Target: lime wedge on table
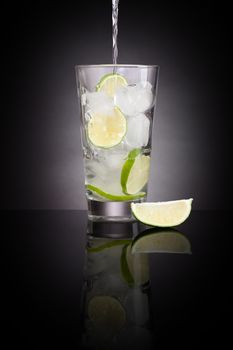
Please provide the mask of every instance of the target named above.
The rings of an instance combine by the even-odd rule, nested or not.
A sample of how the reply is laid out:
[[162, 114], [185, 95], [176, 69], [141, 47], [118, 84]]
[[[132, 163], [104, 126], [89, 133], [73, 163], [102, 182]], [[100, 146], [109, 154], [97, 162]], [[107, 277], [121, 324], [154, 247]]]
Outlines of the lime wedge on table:
[[127, 128], [127, 124], [126, 119], [119, 109], [115, 107], [110, 114], [92, 113], [91, 118], [88, 123], [87, 127], [87, 131], [88, 137], [92, 144], [98, 147], [106, 148], [110, 148], [115, 146], [121, 142], [126, 133]]
[[141, 192], [136, 195], [124, 195], [122, 192], [122, 195], [116, 194], [112, 194], [108, 193], [97, 187], [87, 183], [86, 188], [92, 191], [99, 196], [113, 201], [127, 201], [144, 197], [145, 196], [145, 192]]
[[191, 253], [191, 246], [189, 241], [184, 235], [177, 231], [173, 229], [151, 229], [144, 232], [144, 233], [136, 237], [132, 243], [131, 248], [132, 253], [174, 253]]
[[96, 91], [103, 91], [108, 95], [112, 97], [114, 96], [117, 89], [123, 86], [125, 86], [127, 85], [127, 81], [126, 80], [122, 75], [118, 74], [111, 73], [103, 76], [100, 81], [97, 85], [96, 87]]
[[148, 255], [144, 254], [132, 254], [131, 248], [131, 244], [128, 244], [123, 247], [121, 257], [121, 271], [123, 279], [126, 281], [129, 286], [140, 286], [144, 284], [149, 281], [149, 264]]
[[150, 203], [131, 203], [131, 208], [134, 215], [138, 220], [145, 224], [153, 226], [163, 227], [167, 227], [179, 225], [187, 219], [191, 212], [192, 198], [188, 199], [178, 200], [173, 201]]
[[121, 185], [124, 193], [129, 194], [134, 194], [139, 192], [145, 185], [148, 181], [149, 176], [150, 160], [150, 156], [147, 156], [140, 154], [141, 150], [139, 149], [134, 149], [129, 153], [128, 158], [124, 164], [121, 173]]
[[126, 314], [124, 309], [120, 303], [116, 298], [110, 296], [104, 295], [95, 296], [89, 301], [88, 308], [88, 315], [91, 321], [94, 322], [95, 326], [102, 328], [105, 327], [111, 331], [117, 332], [124, 326], [126, 319]]

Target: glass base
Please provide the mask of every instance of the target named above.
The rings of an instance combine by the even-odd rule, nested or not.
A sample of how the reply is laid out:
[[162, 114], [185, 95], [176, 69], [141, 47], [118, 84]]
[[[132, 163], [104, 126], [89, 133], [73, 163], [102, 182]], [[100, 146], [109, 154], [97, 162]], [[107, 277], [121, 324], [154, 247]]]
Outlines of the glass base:
[[[104, 222], [102, 221], [125, 222], [132, 222], [136, 221], [136, 220], [132, 214], [131, 209], [131, 205], [132, 201], [123, 202], [105, 201], [107, 202], [101, 201], [97, 201], [92, 199], [88, 199], [88, 216], [89, 220], [94, 221], [98, 221]], [[132, 202], [136, 203], [140, 203], [145, 201], [145, 197], [134, 201]]]

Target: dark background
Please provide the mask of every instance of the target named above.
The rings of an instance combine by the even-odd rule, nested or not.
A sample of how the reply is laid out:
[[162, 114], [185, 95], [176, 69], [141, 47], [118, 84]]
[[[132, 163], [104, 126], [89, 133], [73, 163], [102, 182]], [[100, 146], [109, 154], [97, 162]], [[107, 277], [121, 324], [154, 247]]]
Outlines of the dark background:
[[[2, 48], [3, 106], [1, 116], [2, 143], [1, 170], [2, 181], [1, 206], [6, 209], [86, 209], [84, 192], [81, 148], [79, 134], [79, 115], [74, 68], [75, 64], [111, 63], [111, 0], [78, 2], [41, 2], [8, 4], [2, 12]], [[229, 76], [231, 63], [230, 54], [230, 10], [226, 3], [217, 4], [211, 1], [176, 3], [145, 1], [139, 2], [120, 0], [119, 11], [119, 63], [152, 64], [160, 65], [159, 93], [153, 138], [152, 168], [149, 189], [149, 200], [167, 200], [193, 196], [195, 209], [230, 209], [231, 172], [230, 143], [231, 139], [230, 114], [231, 89]]]

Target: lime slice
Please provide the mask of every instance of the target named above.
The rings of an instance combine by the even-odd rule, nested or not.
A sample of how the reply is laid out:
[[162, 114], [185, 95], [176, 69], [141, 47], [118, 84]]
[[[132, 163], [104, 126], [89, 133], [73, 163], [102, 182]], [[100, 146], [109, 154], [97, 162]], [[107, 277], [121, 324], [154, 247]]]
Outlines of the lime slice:
[[102, 251], [109, 248], [114, 247], [125, 244], [130, 243], [131, 243], [131, 240], [122, 240], [118, 239], [120, 240], [112, 240], [103, 244], [95, 246], [96, 247], [88, 247], [87, 250], [88, 253], [94, 253]]
[[148, 256], [145, 254], [138, 254], [133, 255], [131, 251], [131, 244], [128, 244], [123, 247], [121, 257], [121, 272], [124, 279], [130, 287], [131, 286], [140, 286], [144, 284], [149, 281], [149, 263]]
[[153, 229], [151, 230], [147, 230], [142, 234], [136, 237], [132, 243], [131, 247], [132, 254], [137, 253], [186, 253], [191, 254], [191, 246], [189, 241], [184, 235], [177, 231], [173, 229]]
[[89, 184], [85, 186], [87, 187], [86, 188], [94, 192], [101, 197], [114, 201], [127, 201], [136, 199], [140, 198], [145, 197], [145, 192], [140, 192], [136, 194], [138, 195], [124, 195], [122, 192], [122, 195], [115, 194], [111, 194], [106, 192], [99, 188], [95, 186]]
[[120, 303], [116, 298], [110, 296], [102, 295], [104, 296], [95, 296], [89, 301], [88, 308], [88, 315], [90, 319], [96, 327], [101, 328], [105, 328], [112, 332], [117, 332], [124, 326], [126, 319], [126, 314], [124, 309]]
[[128, 285], [133, 286], [134, 284], [134, 280], [128, 265], [127, 258], [127, 249], [129, 245], [125, 245], [122, 250], [121, 259], [121, 271], [123, 278], [127, 283]]
[[119, 108], [115, 107], [110, 114], [92, 113], [91, 118], [87, 126], [87, 131], [88, 137], [92, 144], [98, 147], [106, 148], [110, 148], [115, 146], [119, 144], [122, 140], [126, 133], [127, 128], [127, 124], [126, 119], [119, 109]]
[[178, 200], [172, 201], [152, 203], [131, 203], [131, 208], [134, 215], [139, 221], [148, 225], [162, 227], [167, 227], [174, 226], [178, 225], [182, 223], [187, 219], [191, 212], [192, 198], [188, 199]]
[[131, 245], [128, 245], [126, 251], [126, 257], [128, 265], [129, 270], [132, 276], [134, 281], [134, 285], [142, 285], [148, 282], [149, 280], [149, 262], [148, 255], [144, 254], [133, 255], [131, 249]]
[[103, 76], [99, 83], [98, 83], [96, 87], [96, 91], [103, 91], [108, 95], [112, 97], [115, 95], [116, 90], [120, 87], [128, 85], [126, 79], [122, 76], [123, 75], [110, 73]]
[[128, 158], [124, 164], [122, 169], [121, 176], [121, 184], [123, 192], [127, 194], [133, 194], [137, 193], [145, 186], [148, 181], [149, 177], [150, 161], [150, 156], [140, 155], [141, 149], [134, 149], [129, 153]]

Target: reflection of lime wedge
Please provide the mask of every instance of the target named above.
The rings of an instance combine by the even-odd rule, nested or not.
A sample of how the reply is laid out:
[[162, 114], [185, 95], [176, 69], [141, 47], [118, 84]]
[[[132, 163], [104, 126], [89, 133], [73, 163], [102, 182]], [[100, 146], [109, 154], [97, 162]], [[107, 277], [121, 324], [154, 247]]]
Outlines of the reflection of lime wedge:
[[157, 253], [155, 252], [162, 253], [191, 253], [191, 246], [189, 240], [183, 235], [175, 230], [170, 229], [156, 230], [147, 230], [152, 232], [142, 234], [135, 238], [132, 244], [132, 253]]
[[99, 83], [98, 83], [96, 87], [96, 91], [103, 91], [112, 97], [115, 95], [116, 90], [120, 87], [128, 85], [126, 80], [122, 75], [118, 74], [114, 74], [110, 73], [103, 76]]
[[138, 220], [146, 224], [154, 226], [162, 227], [166, 227], [175, 226], [180, 224], [186, 220], [190, 214], [191, 210], [192, 198], [185, 200], [187, 199], [173, 201], [152, 203], [132, 203], [131, 208], [134, 215]]
[[91, 118], [88, 124], [87, 129], [88, 137], [92, 144], [98, 147], [107, 148], [113, 147], [120, 143], [126, 133], [127, 126], [126, 119], [119, 109], [115, 106], [111, 114], [103, 114], [99, 113], [91, 114]]
[[140, 149], [135, 149], [129, 153], [128, 158], [124, 164], [122, 169], [121, 176], [121, 185], [124, 193], [129, 194], [134, 194], [139, 192], [145, 185], [148, 181], [149, 176], [150, 160], [150, 156], [140, 155]]
[[149, 266], [148, 255], [144, 254], [133, 255], [131, 251], [131, 244], [130, 244], [123, 246], [121, 257], [121, 269], [122, 275], [125, 281], [131, 286], [140, 285], [140, 286], [144, 284], [149, 281]]
[[95, 296], [89, 301], [88, 308], [88, 315], [89, 317], [96, 327], [100, 328], [105, 328], [112, 332], [118, 332], [122, 328], [125, 323], [126, 317], [125, 310], [117, 299], [113, 297], [109, 296]]
[[87, 250], [89, 252], [93, 252], [93, 253], [102, 251], [109, 248], [125, 244], [131, 243], [131, 240], [122, 240], [118, 239], [120, 240], [110, 240], [110, 241], [100, 245], [93, 247], [88, 247]]
[[111, 194], [106, 192], [99, 188], [89, 184], [85, 186], [87, 187], [86, 188], [94, 192], [98, 195], [102, 197], [106, 198], [113, 201], [127, 201], [136, 199], [141, 198], [145, 196], [145, 192], [140, 192], [136, 195], [127, 195], [121, 194], [123, 195]]

